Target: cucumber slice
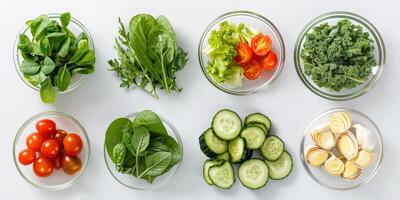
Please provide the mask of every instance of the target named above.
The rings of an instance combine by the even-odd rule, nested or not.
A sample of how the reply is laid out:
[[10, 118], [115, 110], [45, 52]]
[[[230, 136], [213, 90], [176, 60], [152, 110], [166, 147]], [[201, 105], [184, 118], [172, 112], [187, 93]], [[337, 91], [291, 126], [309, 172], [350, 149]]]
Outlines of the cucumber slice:
[[215, 158], [222, 160], [230, 162], [228, 161], [230, 161], [230, 157], [229, 152], [226, 152], [222, 154], [220, 154]]
[[240, 117], [234, 112], [230, 110], [225, 109], [216, 113], [212, 121], [212, 128], [215, 134], [220, 138], [224, 140], [231, 140], [237, 137], [240, 133], [242, 127], [242, 123]]
[[266, 160], [271, 161], [275, 161], [279, 159], [283, 153], [285, 148], [284, 142], [278, 137], [276, 136], [270, 136], [266, 138], [265, 141], [260, 148], [260, 152], [261, 154]]
[[202, 152], [207, 156], [211, 158], [215, 158], [218, 154], [223, 154], [221, 153], [227, 152], [228, 143], [225, 141], [218, 138], [213, 132], [211, 128], [209, 128], [199, 137], [199, 141]]
[[213, 185], [212, 181], [211, 180], [208, 175], [208, 170], [209, 172], [210, 167], [215, 166], [222, 165], [224, 161], [222, 160], [216, 160], [208, 159], [210, 160], [206, 160], [203, 166], [203, 175], [204, 179], [208, 185]]
[[245, 125], [247, 125], [251, 123], [260, 123], [265, 125], [268, 130], [268, 133], [271, 129], [271, 123], [270, 119], [266, 116], [260, 113], [255, 113], [248, 115], [245, 119]]
[[246, 147], [246, 144], [243, 138], [239, 137], [238, 137], [228, 142], [230, 143], [228, 145], [228, 150], [231, 160], [232, 163], [240, 163], [250, 158], [252, 154], [252, 150], [248, 150]]
[[268, 135], [269, 131], [265, 125], [261, 123], [253, 122], [250, 123], [245, 126], [248, 127], [258, 127], [264, 130], [265, 134]]
[[241, 135], [241, 137], [245, 139], [246, 143], [248, 149], [256, 149], [260, 148], [263, 143], [264, 143], [266, 136], [264, 132], [261, 128], [257, 127], [248, 127], [244, 129], [243, 129], [240, 135]]
[[293, 166], [293, 161], [291, 156], [288, 152], [284, 151], [284, 152], [280, 158], [276, 161], [270, 161], [266, 160], [265, 162], [266, 162], [269, 168], [269, 175], [271, 179], [276, 180], [280, 180], [285, 178], [289, 176], [292, 170]]
[[225, 161], [222, 165], [217, 165], [210, 167], [208, 171], [208, 175], [213, 184], [218, 187], [224, 189], [228, 189], [233, 185], [235, 181], [235, 177], [233, 168], [230, 162]]
[[239, 179], [243, 186], [253, 190], [261, 188], [267, 184], [269, 177], [269, 170], [267, 164], [263, 161], [259, 159], [249, 159], [241, 164], [238, 170], [238, 173]]

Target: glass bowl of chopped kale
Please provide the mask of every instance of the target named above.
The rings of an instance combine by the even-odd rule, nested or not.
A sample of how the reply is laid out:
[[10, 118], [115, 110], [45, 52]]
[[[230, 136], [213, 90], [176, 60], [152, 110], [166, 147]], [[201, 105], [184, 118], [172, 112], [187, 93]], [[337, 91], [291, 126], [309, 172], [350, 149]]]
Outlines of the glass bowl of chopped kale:
[[[224, 14], [218, 17], [209, 24], [203, 33], [198, 46], [198, 58], [203, 73], [208, 81], [216, 88], [224, 92], [235, 95], [248, 95], [257, 92], [270, 86], [278, 77], [284, 65], [285, 57], [285, 47], [283, 39], [277, 27], [267, 18], [259, 14], [247, 11], [233, 11]], [[261, 36], [270, 40], [267, 53], [263, 56], [257, 55], [254, 49], [254, 41]], [[247, 49], [241, 54], [240, 47]], [[263, 62], [264, 59], [268, 65]]]
[[170, 182], [178, 170], [181, 164], [183, 156], [183, 145], [182, 140], [176, 128], [165, 118], [149, 110], [143, 111], [131, 114], [125, 117], [116, 119], [108, 126], [105, 137], [104, 150], [104, 158], [108, 169], [111, 175], [121, 184], [129, 188], [136, 190], [154, 190], [162, 187]]
[[382, 73], [386, 58], [386, 52], [384, 42], [377, 29], [369, 21], [358, 15], [350, 12], [339, 11], [324, 14], [314, 19], [308, 23], [297, 39], [295, 50], [295, 65], [297, 73], [303, 82], [311, 91], [320, 96], [327, 99], [337, 101], [342, 101], [356, 98], [368, 92], [377, 82]]
[[15, 41], [13, 52], [14, 65], [19, 76], [29, 87], [39, 92], [43, 103], [54, 103], [56, 100], [56, 95], [69, 92], [77, 88], [85, 82], [89, 74], [93, 74], [96, 58], [93, 40], [87, 28], [69, 13], [63, 13], [61, 14], [51, 14], [41, 15], [27, 21], [18, 34]]

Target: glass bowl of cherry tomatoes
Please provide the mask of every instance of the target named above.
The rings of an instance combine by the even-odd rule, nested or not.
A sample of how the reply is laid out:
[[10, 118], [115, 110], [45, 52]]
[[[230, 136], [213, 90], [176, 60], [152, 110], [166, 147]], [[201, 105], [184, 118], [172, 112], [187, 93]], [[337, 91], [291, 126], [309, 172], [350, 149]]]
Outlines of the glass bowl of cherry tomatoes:
[[208, 81], [214, 86], [220, 90], [227, 93], [237, 95], [248, 95], [259, 91], [268, 87], [276, 80], [283, 68], [285, 59], [285, 48], [283, 39], [280, 33], [274, 24], [267, 18], [259, 14], [247, 11], [234, 11], [221, 15], [210, 23], [203, 33], [198, 48], [198, 56], [200, 65], [203, 72]]
[[42, 189], [55, 191], [65, 189], [73, 185], [83, 174], [87, 166], [90, 155], [90, 149], [89, 140], [85, 130], [81, 124], [74, 118], [64, 113], [55, 111], [48, 111], [36, 115], [30, 118], [21, 126], [16, 135], [13, 148], [13, 156], [15, 165], [18, 171], [25, 180], [32, 185]]

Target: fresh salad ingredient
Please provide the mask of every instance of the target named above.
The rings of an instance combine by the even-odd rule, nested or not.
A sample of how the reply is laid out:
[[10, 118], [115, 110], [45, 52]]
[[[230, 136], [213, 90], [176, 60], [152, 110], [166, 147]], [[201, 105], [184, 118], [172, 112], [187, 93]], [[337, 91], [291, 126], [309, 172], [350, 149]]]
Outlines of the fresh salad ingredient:
[[72, 77], [76, 74], [90, 74], [94, 72], [95, 54], [91, 46], [88, 37], [85, 32], [81, 32], [76, 36], [68, 27], [71, 21], [71, 17], [70, 13], [63, 13], [60, 17], [59, 21], [51, 19], [48, 15], [42, 15], [26, 22], [30, 32], [30, 37], [24, 33], [19, 35], [18, 50], [23, 59], [19, 69], [23, 73], [24, 77], [29, 83], [40, 88], [40, 94], [41, 98], [44, 103], [51, 103], [55, 102], [56, 96], [56, 90], [63, 92], [67, 90], [70, 84]]
[[[211, 123], [211, 127], [201, 134], [199, 138], [199, 144], [202, 151], [209, 159], [203, 164], [203, 175], [206, 183], [220, 188], [227, 189], [231, 187], [235, 181], [235, 175], [231, 164], [239, 164], [238, 176], [243, 186], [252, 189], [259, 189], [266, 185], [269, 178], [276, 180], [284, 179], [291, 173], [293, 165], [292, 159], [289, 153], [285, 150], [285, 146], [282, 140], [278, 137], [273, 135], [268, 136], [271, 129], [271, 122], [268, 117], [260, 113], [253, 113], [247, 116], [243, 125], [241, 119], [237, 113], [228, 109], [224, 109], [217, 112], [213, 118]], [[253, 158], [253, 151], [260, 150], [261, 158]]]
[[331, 115], [328, 124], [323, 124], [315, 128], [311, 133], [311, 137], [315, 145], [311, 145], [305, 152], [305, 159], [310, 166], [317, 167], [322, 166], [326, 172], [333, 176], [341, 176], [343, 179], [352, 180], [358, 177], [362, 171], [368, 168], [374, 161], [374, 154], [375, 140], [373, 139], [371, 131], [366, 127], [360, 124], [353, 124], [351, 113], [347, 112], [336, 112]]
[[149, 110], [145, 110], [137, 114], [133, 120], [126, 118], [120, 118], [113, 121], [108, 128], [105, 137], [105, 147], [110, 158], [115, 165], [118, 172], [136, 177], [136, 178], [145, 180], [151, 183], [158, 177], [168, 172], [174, 166], [181, 162], [182, 156], [182, 148], [175, 139], [168, 135], [168, 133], [163, 123], [157, 114]]
[[[29, 165], [33, 163], [33, 172], [39, 177], [46, 177], [51, 175], [54, 170], [63, 169], [65, 173], [72, 175], [79, 171], [82, 167], [82, 163], [79, 157], [80, 152], [83, 148], [83, 143], [81, 137], [75, 133], [68, 133], [62, 129], [57, 129], [56, 123], [50, 119], [41, 119], [36, 124], [37, 133], [32, 133], [27, 136], [26, 142], [27, 149], [21, 150], [18, 156], [18, 161], [23, 165]], [[70, 143], [68, 138], [73, 138], [72, 143]], [[75, 145], [78, 144], [79, 148]], [[68, 140], [68, 142], [64, 141]]]
[[266, 57], [260, 58], [260, 60], [261, 66], [263, 70], [270, 71], [274, 70], [276, 65], [278, 61], [278, 57], [277, 56], [274, 52], [270, 52]]
[[179, 46], [176, 35], [172, 26], [166, 17], [160, 15], [156, 18], [147, 14], [140, 14], [133, 17], [130, 21], [127, 31], [124, 25], [119, 18], [120, 27], [118, 36], [115, 42], [115, 48], [118, 53], [118, 59], [109, 60], [110, 70], [115, 71], [121, 80], [120, 87], [126, 88], [135, 87], [142, 89], [149, 94], [158, 98], [157, 89], [164, 89], [167, 94], [173, 91], [180, 92], [181, 90], [176, 84], [176, 72], [182, 70], [186, 64], [187, 60], [187, 54], [183, 48]]
[[324, 23], [314, 27], [311, 32], [306, 34], [306, 38], [301, 51], [301, 57], [304, 63], [304, 73], [311, 78], [318, 87], [325, 88], [331, 91], [338, 92], [344, 89], [349, 89], [354, 88], [368, 80], [374, 66], [376, 66], [376, 60], [374, 54], [374, 49], [373, 42], [369, 33], [363, 30], [362, 26], [353, 24], [348, 20], [341, 20], [334, 24]]
[[[277, 60], [276, 55], [272, 50], [272, 40], [268, 35], [264, 35], [250, 26], [242, 23], [238, 24], [239, 25], [226, 21], [224, 21], [219, 24], [219, 29], [212, 31], [208, 40], [208, 47], [202, 51], [209, 56], [207, 71], [209, 76], [218, 83], [225, 83], [234, 88], [242, 86], [243, 75], [250, 80], [254, 80], [259, 78], [265, 65], [270, 65], [265, 67], [266, 70], [271, 70], [275, 68]], [[274, 55], [275, 57], [275, 63], [273, 63]], [[268, 63], [266, 60], [268, 57]]]
[[249, 159], [241, 164], [238, 170], [238, 175], [239, 179], [243, 186], [247, 187], [247, 188], [255, 190], [264, 187], [267, 183], [269, 179], [269, 172], [268, 165], [263, 160], [257, 159]]

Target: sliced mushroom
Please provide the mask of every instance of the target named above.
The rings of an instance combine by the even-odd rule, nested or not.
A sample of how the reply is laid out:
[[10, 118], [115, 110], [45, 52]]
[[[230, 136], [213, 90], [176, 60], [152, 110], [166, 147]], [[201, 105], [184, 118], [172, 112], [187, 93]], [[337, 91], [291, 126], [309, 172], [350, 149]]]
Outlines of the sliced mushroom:
[[320, 148], [316, 146], [312, 146], [308, 148], [305, 153], [305, 157], [307, 161], [311, 166], [318, 167], [324, 164], [329, 157], [329, 153], [327, 150]]
[[358, 154], [357, 158], [354, 160], [354, 164], [360, 168], [363, 169], [365, 169], [371, 165], [374, 159], [374, 154], [371, 152], [365, 150], [361, 150]]
[[340, 154], [344, 156], [347, 160], [350, 160], [355, 159], [358, 153], [358, 144], [357, 140], [353, 134], [349, 131], [347, 131], [339, 136], [336, 146], [336, 147]]
[[334, 156], [332, 156], [326, 161], [324, 165], [324, 169], [330, 174], [333, 176], [340, 176], [343, 172], [345, 168], [345, 163], [344, 165], [343, 161], [338, 158]]
[[347, 161], [345, 164], [344, 170], [341, 176], [345, 179], [352, 180], [358, 177], [361, 173], [361, 169], [356, 166], [353, 161]]

